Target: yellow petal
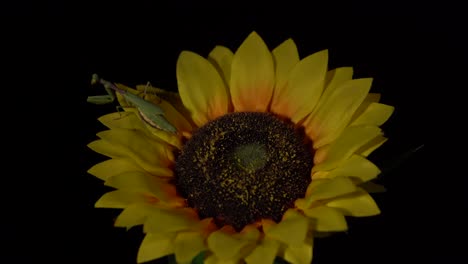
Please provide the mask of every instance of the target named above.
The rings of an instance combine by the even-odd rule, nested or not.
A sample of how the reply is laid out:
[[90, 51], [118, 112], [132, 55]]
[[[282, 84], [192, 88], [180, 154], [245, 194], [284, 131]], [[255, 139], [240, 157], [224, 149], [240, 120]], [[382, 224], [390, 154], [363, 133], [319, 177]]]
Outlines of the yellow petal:
[[232, 51], [226, 47], [222, 46], [217, 46], [209, 53], [208, 58], [208, 60], [214, 65], [222, 77], [225, 82], [226, 87], [228, 87], [230, 81], [231, 75], [231, 68], [233, 57], [234, 55]]
[[365, 157], [367, 157], [374, 151], [384, 144], [388, 139], [381, 135], [378, 136], [367, 143], [359, 149], [356, 153], [361, 155]]
[[369, 93], [366, 97], [365, 99], [355, 112], [353, 116], [352, 120], [354, 120], [364, 112], [368, 107], [371, 103], [377, 103], [380, 101], [381, 95], [382, 94], [376, 93]]
[[320, 164], [324, 162], [327, 158], [329, 154], [330, 148], [331, 145], [329, 144], [327, 145], [326, 145], [317, 149], [315, 149], [315, 153], [313, 158], [314, 162], [314, 164]]
[[261, 242], [245, 259], [246, 263], [249, 264], [269, 264], [273, 263], [278, 252], [279, 248], [280, 245], [278, 241], [267, 239], [265, 239], [261, 241]]
[[[138, 131], [123, 129], [113, 129], [111, 130], [107, 130], [97, 133], [97, 136], [102, 139], [117, 145], [121, 145], [130, 149], [134, 149], [137, 147], [144, 147], [145, 151], [153, 151], [158, 154], [160, 153], [166, 154], [165, 148], [170, 148], [164, 142], [154, 139], [153, 140], [146, 138], [143, 134]], [[165, 157], [168, 158], [174, 159], [171, 157]]]
[[238, 234], [235, 230], [231, 230], [231, 227], [227, 228], [222, 228], [221, 231], [226, 231], [226, 233], [231, 234], [233, 238], [243, 241], [247, 242], [244, 247], [241, 248], [239, 252], [237, 252], [233, 258], [228, 261], [237, 262], [244, 258], [252, 252], [255, 248], [257, 244], [257, 241], [261, 238], [261, 234], [256, 225], [253, 224], [245, 226]]
[[112, 150], [118, 150], [117, 157], [131, 157], [139, 165], [147, 171], [158, 176], [172, 176], [172, 171], [167, 167], [172, 164], [174, 157], [169, 145], [161, 141], [150, 140], [135, 131], [120, 129], [109, 130], [100, 132], [96, 135], [112, 145]]
[[247, 225], [242, 229], [240, 233], [236, 234], [236, 237], [243, 239], [252, 241], [256, 241], [260, 238], [261, 234], [257, 227], [254, 225]]
[[141, 263], [160, 258], [174, 253], [174, 240], [175, 234], [167, 234], [163, 235], [159, 234], [147, 234], [143, 240], [140, 246], [137, 257], [137, 262]]
[[306, 216], [298, 215], [294, 217], [284, 219], [279, 223], [270, 227], [264, 229], [265, 234], [269, 237], [290, 245], [294, 246], [298, 246], [304, 243], [309, 227], [309, 221]]
[[306, 208], [305, 203], [305, 199], [303, 198], [298, 198], [300, 199], [296, 199], [294, 203], [295, 207], [301, 210], [307, 209]]
[[342, 176], [359, 178], [360, 181], [365, 182], [373, 179], [379, 175], [381, 171], [378, 167], [371, 162], [365, 158], [359, 155], [354, 154], [342, 164], [337, 168], [332, 170], [324, 175], [320, 175], [316, 173], [312, 175], [312, 179], [325, 178], [333, 178]]
[[237, 264], [240, 262], [237, 260], [221, 260], [215, 255], [210, 255], [205, 259], [203, 263], [206, 264]]
[[321, 97], [317, 105], [314, 109], [311, 115], [314, 115], [317, 111], [324, 103], [328, 101], [329, 97], [335, 92], [336, 88], [345, 82], [351, 80], [353, 75], [353, 67], [341, 67], [331, 70], [326, 73], [325, 80], [325, 87]]
[[[329, 182], [327, 181], [329, 180], [320, 178], [321, 179], [316, 179], [311, 182], [308, 186], [306, 192], [306, 196], [310, 196], [311, 192], [317, 189], [318, 186], [324, 183]], [[321, 172], [316, 172], [319, 173]]]
[[289, 73], [286, 85], [278, 88], [275, 92], [276, 96], [272, 102], [271, 107], [272, 112], [288, 117], [294, 122], [298, 122], [313, 111], [319, 100], [324, 88], [327, 70], [328, 56], [328, 51], [324, 50], [313, 54], [305, 58], [295, 65], [293, 69]]
[[103, 140], [95, 140], [87, 145], [90, 149], [98, 153], [106, 156], [112, 158], [116, 158], [128, 156], [128, 151], [123, 147], [124, 146], [111, 144], [110, 142]]
[[310, 174], [312, 175], [311, 178], [315, 181], [325, 179], [326, 179], [330, 178], [328, 176], [330, 173], [330, 171], [317, 171]]
[[256, 32], [252, 32], [243, 42], [234, 55], [232, 62], [230, 86], [231, 97], [234, 109], [236, 112], [247, 111], [266, 112], [273, 93], [275, 79], [273, 59], [271, 54], [267, 46]]
[[325, 80], [326, 83], [324, 91], [317, 105], [314, 109], [311, 115], [314, 116], [317, 110], [321, 108], [323, 104], [329, 100], [329, 98], [341, 84], [352, 79], [353, 73], [353, 67], [340, 67], [327, 72]]
[[332, 143], [331, 143], [329, 147], [325, 146], [327, 148], [326, 153], [321, 154], [323, 160], [320, 164], [316, 164], [312, 169], [312, 173], [313, 172], [324, 170], [325, 171], [333, 169], [337, 167], [346, 160], [350, 157], [363, 146], [367, 143], [381, 134], [381, 129], [377, 127], [371, 126], [361, 126], [357, 127], [349, 127], [345, 129], [340, 137]]
[[238, 239], [227, 233], [221, 230], [219, 230], [210, 234], [207, 240], [208, 247], [214, 254], [217, 258], [223, 261], [231, 260], [233, 259], [237, 259], [239, 254], [243, 248], [249, 244], [249, 241], [241, 239]]
[[95, 165], [88, 170], [88, 173], [96, 177], [105, 181], [109, 177], [130, 171], [137, 171], [143, 169], [137, 165], [133, 162], [128, 159], [120, 158], [116, 158], [114, 159], [110, 159]]
[[342, 84], [350, 80], [352, 80], [353, 74], [353, 68], [351, 67], [341, 67], [334, 69], [327, 72], [326, 81], [327, 79], [327, 84], [323, 95], [321, 99], [325, 99], [333, 93], [337, 87], [338, 87]]
[[313, 248], [312, 243], [306, 243], [308, 244], [303, 244], [295, 247], [291, 246], [287, 248], [286, 249], [284, 253], [284, 259], [290, 263], [293, 264], [310, 264], [312, 260], [313, 252]]
[[142, 193], [155, 196], [157, 198], [162, 201], [169, 202], [176, 197], [175, 187], [172, 185], [164, 182], [160, 179], [156, 178], [155, 176], [149, 175], [141, 171], [129, 171], [131, 172], [126, 172], [110, 177], [105, 183], [105, 185], [119, 189]]
[[378, 103], [371, 103], [365, 111], [356, 119], [352, 122], [350, 126], [369, 125], [380, 126], [386, 122], [390, 117], [394, 111], [394, 107], [392, 106], [387, 105]]
[[148, 204], [140, 203], [135, 204], [131, 204], [126, 207], [119, 215], [116, 220], [114, 224], [117, 227], [123, 227], [130, 228], [137, 225], [142, 225], [147, 217], [152, 211], [154, 207]]
[[275, 88], [273, 98], [274, 101], [280, 100], [277, 92], [279, 88], [283, 87], [286, 83], [288, 75], [291, 70], [300, 60], [298, 52], [296, 45], [292, 39], [288, 39], [282, 43], [272, 51], [275, 67], [275, 79], [276, 77]]
[[377, 205], [373, 199], [368, 193], [361, 189], [357, 192], [346, 196], [337, 198], [331, 201], [326, 204], [327, 206], [340, 209], [346, 215], [359, 217], [372, 216], [380, 214], [380, 211]]
[[145, 129], [143, 124], [138, 117], [134, 114], [130, 112], [117, 112], [113, 113], [107, 114], [98, 118], [98, 119], [102, 124], [111, 129], [117, 129], [117, 128], [133, 130], [139, 130], [145, 133]]
[[314, 189], [310, 190], [310, 196], [305, 198], [306, 202], [305, 206], [309, 206], [315, 201], [328, 199], [347, 194], [356, 191], [356, 187], [353, 182], [349, 178], [345, 177], [336, 177], [336, 178], [324, 180], [323, 183], [315, 187]]
[[116, 190], [107, 193], [102, 196], [95, 204], [95, 208], [124, 208], [132, 204], [137, 203], [147, 203], [147, 198], [143, 195], [139, 193], [132, 192], [120, 190]]
[[177, 64], [177, 78], [180, 96], [184, 105], [190, 110], [192, 118], [197, 125], [201, 126], [209, 121], [227, 113], [229, 101], [227, 90], [221, 77], [214, 66], [204, 58], [192, 52], [184, 51], [180, 55]]
[[330, 96], [327, 101], [322, 104], [320, 109], [319, 109], [304, 122], [305, 131], [314, 142], [314, 148], [318, 148], [327, 144], [328, 144], [337, 138], [343, 131], [351, 120], [353, 114], [366, 97], [371, 86], [372, 80], [370, 77], [365, 79], [356, 79], [347, 81], [338, 86]]
[[347, 223], [345, 218], [343, 214], [336, 209], [325, 206], [320, 206], [312, 208], [303, 210], [305, 215], [316, 220], [315, 230], [321, 232], [329, 232], [344, 231], [348, 229]]
[[184, 211], [171, 209], [167, 209], [157, 208], [152, 213], [145, 222], [144, 228], [144, 232], [149, 233], [164, 233], [181, 231], [185, 230], [189, 230], [195, 227], [199, 221], [193, 218], [193, 216], [188, 214]]
[[206, 249], [204, 241], [204, 237], [198, 232], [181, 232], [177, 234], [174, 242], [175, 256], [177, 263], [191, 263], [192, 259], [196, 256], [202, 251]]

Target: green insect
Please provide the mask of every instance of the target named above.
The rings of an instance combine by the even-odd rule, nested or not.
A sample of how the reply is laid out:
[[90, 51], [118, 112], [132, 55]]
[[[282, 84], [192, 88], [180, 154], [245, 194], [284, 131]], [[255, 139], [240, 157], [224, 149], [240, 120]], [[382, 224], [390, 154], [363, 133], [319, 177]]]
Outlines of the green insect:
[[99, 105], [111, 103], [116, 99], [114, 92], [118, 92], [124, 97], [126, 101], [137, 109], [139, 113], [143, 120], [151, 126], [167, 132], [177, 133], [177, 129], [166, 119], [164, 115], [164, 111], [158, 106], [138, 96], [118, 88], [112, 83], [100, 78], [97, 74], [93, 74], [92, 77], [91, 84], [97, 84], [99, 83], [103, 85], [108, 94], [108, 95], [89, 96], [87, 99], [87, 102]]

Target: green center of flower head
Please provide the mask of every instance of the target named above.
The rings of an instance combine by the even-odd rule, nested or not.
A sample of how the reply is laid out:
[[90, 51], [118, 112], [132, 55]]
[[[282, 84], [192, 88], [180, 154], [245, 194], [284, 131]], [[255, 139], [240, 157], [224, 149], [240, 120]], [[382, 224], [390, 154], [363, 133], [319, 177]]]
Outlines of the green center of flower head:
[[244, 170], [252, 173], [261, 168], [266, 164], [268, 158], [265, 145], [257, 142], [254, 142], [249, 144], [238, 146], [234, 151], [234, 158], [237, 163], [237, 165], [244, 169]]
[[212, 217], [219, 226], [231, 225], [237, 230], [241, 230], [244, 226], [255, 222], [261, 219], [270, 219], [279, 222], [286, 209], [293, 207], [296, 199], [304, 197], [307, 187], [311, 182], [310, 174], [313, 163], [313, 156], [304, 136], [294, 129], [292, 125], [279, 119], [272, 114], [266, 113], [240, 112], [228, 114], [212, 121], [197, 130], [186, 143], [181, 151], [177, 156], [175, 166], [175, 185], [182, 196], [186, 198], [189, 206], [197, 210], [201, 218]]

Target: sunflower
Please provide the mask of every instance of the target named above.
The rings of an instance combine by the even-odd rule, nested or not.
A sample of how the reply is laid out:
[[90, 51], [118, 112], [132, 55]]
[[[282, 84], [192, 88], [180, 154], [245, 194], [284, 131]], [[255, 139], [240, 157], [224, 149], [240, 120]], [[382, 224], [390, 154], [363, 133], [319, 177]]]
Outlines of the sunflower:
[[[116, 189], [101, 196], [95, 206], [101, 208], [118, 208], [123, 210], [115, 221], [115, 226], [129, 228], [142, 224], [145, 235], [137, 255], [137, 262], [141, 263], [174, 254], [177, 263], [189, 263], [203, 252], [204, 263], [273, 263], [278, 256], [291, 263], [311, 263], [314, 236], [347, 230], [346, 216], [362, 217], [377, 215], [381, 211], [363, 186], [379, 174], [381, 170], [365, 158], [387, 140], [379, 127], [391, 116], [394, 107], [379, 103], [380, 94], [369, 93], [372, 78], [352, 79], [353, 68], [345, 67], [327, 70], [328, 51], [324, 50], [300, 59], [295, 43], [290, 38], [271, 51], [259, 35], [253, 31], [234, 53], [224, 46], [216, 46], [206, 58], [185, 50], [178, 57], [176, 70], [179, 93], [173, 93], [147, 85], [139, 85], [134, 89], [121, 84], [115, 84], [118, 90], [117, 98], [124, 111], [104, 115], [98, 120], [110, 129], [96, 134], [100, 139], [88, 144], [91, 150], [111, 158], [92, 167], [89, 173], [105, 181], [105, 185]], [[148, 109], [128, 100], [129, 93], [155, 106], [154, 120], [147, 115]]]

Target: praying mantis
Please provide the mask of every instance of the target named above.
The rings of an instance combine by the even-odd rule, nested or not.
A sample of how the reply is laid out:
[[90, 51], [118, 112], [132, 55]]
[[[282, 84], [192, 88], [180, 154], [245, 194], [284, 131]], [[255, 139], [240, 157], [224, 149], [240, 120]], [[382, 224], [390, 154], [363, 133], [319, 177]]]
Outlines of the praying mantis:
[[103, 85], [108, 95], [89, 96], [86, 101], [93, 104], [101, 105], [111, 103], [116, 99], [114, 92], [117, 92], [123, 96], [128, 103], [137, 109], [139, 113], [142, 118], [147, 124], [151, 126], [167, 132], [173, 133], [177, 133], [177, 129], [165, 118], [164, 111], [158, 106], [138, 96], [121, 89], [120, 89], [110, 82], [100, 78], [97, 74], [93, 74], [91, 82], [92, 85], [99, 84]]

